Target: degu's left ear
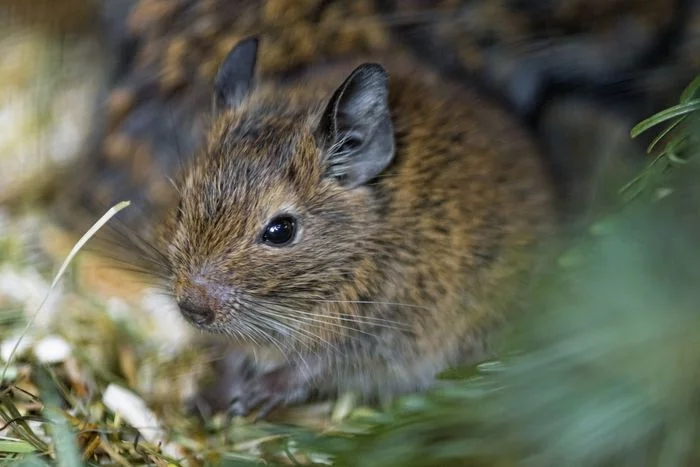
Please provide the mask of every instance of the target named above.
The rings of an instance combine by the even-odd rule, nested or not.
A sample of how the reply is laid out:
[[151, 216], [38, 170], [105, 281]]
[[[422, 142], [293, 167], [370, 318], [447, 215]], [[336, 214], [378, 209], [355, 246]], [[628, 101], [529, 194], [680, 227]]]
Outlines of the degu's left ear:
[[354, 70], [333, 94], [322, 116], [317, 132], [317, 136], [324, 146], [328, 175], [337, 179], [345, 186], [353, 188], [366, 183], [380, 174], [393, 160], [395, 147], [393, 127], [388, 101], [388, 76], [383, 67], [377, 64], [363, 64]]
[[225, 109], [237, 106], [247, 97], [253, 85], [258, 51], [258, 37], [250, 37], [237, 43], [226, 56], [218, 71], [214, 80], [214, 89], [213, 104], [215, 113]]

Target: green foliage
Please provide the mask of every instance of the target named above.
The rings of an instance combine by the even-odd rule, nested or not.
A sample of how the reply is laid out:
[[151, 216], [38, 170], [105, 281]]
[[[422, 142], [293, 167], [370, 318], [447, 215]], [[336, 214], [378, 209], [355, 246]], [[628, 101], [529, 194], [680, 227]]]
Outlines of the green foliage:
[[697, 129], [698, 111], [700, 111], [700, 76], [698, 76], [686, 87], [681, 96], [679, 104], [660, 112], [637, 124], [631, 131], [631, 137], [636, 138], [654, 127], [664, 123], [671, 122], [651, 141], [646, 152], [656, 154], [645, 170], [623, 187], [621, 191], [626, 198], [630, 199], [644, 192], [654, 180], [675, 166], [684, 164], [689, 156], [697, 149], [697, 133], [691, 130]]
[[26, 441], [20, 440], [4, 439], [0, 439], [0, 452], [11, 454], [26, 454], [35, 452], [35, 447]]
[[83, 465], [82, 459], [78, 450], [75, 435], [61, 409], [61, 405], [60, 398], [49, 375], [43, 372], [39, 375], [44, 401], [44, 412], [46, 419], [51, 427], [50, 432], [53, 443], [52, 449], [59, 467], [78, 467]]

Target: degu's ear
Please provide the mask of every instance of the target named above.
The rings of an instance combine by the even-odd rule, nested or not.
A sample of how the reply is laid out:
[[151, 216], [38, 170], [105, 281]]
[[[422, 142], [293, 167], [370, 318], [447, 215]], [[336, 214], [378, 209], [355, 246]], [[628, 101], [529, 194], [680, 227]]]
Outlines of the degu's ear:
[[221, 65], [214, 79], [214, 88], [213, 105], [215, 113], [225, 109], [237, 106], [247, 97], [253, 85], [258, 49], [258, 38], [253, 36], [245, 39], [236, 44], [227, 55]]
[[323, 144], [327, 167], [327, 175], [336, 178], [345, 186], [353, 188], [366, 183], [380, 174], [392, 162], [394, 155], [394, 135], [388, 100], [388, 76], [381, 64], [362, 64], [353, 71], [333, 94], [321, 118], [316, 136]]

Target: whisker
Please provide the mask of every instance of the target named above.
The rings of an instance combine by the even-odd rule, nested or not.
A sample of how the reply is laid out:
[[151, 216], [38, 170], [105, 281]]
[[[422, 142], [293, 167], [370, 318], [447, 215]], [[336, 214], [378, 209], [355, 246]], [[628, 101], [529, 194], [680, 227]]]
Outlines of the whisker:
[[[318, 339], [336, 350], [333, 345], [326, 341], [321, 337], [312, 333], [312, 332], [306, 329], [302, 328], [293, 327], [282, 321], [287, 321], [298, 324], [306, 324], [302, 321], [293, 319], [293, 318], [275, 312], [271, 310], [264, 310], [260, 313], [265, 316], [258, 316], [257, 318], [262, 320], [268, 323], [268, 327], [278, 325], [285, 327], [289, 332], [291, 337], [297, 334], [301, 334], [302, 336], [314, 339]], [[311, 350], [309, 344], [302, 343], [307, 349]]]
[[[186, 167], [185, 158], [182, 150], [181, 143], [178, 133], [173, 113], [172, 106], [168, 105], [168, 112], [170, 119], [170, 128], [173, 134], [173, 138], [175, 145], [178, 167], [178, 172], [180, 175], [186, 173]], [[180, 196], [182, 194], [179, 188], [173, 180], [169, 176], [168, 178]]]
[[[135, 231], [117, 221], [107, 228], [105, 234], [96, 239], [98, 243], [106, 243], [106, 246], [113, 248], [124, 254], [122, 261], [130, 258], [132, 263], [141, 264], [152, 266], [154, 270], [170, 270], [169, 262], [167, 256], [154, 245]], [[138, 255], [134, 254], [131, 248], [135, 249]]]
[[283, 349], [281, 343], [270, 334], [266, 332], [263, 328], [257, 328], [259, 335], [268, 342], [269, 342], [277, 348], [282, 356], [284, 357], [288, 364], [291, 363], [289, 356]]
[[156, 271], [154, 271], [146, 267], [137, 265], [127, 261], [120, 257], [117, 257], [112, 254], [104, 253], [106, 254], [100, 254], [110, 263], [98, 267], [101, 269], [113, 269], [122, 270], [144, 276], [149, 277], [163, 281], [169, 281], [172, 276]]
[[[379, 317], [353, 315], [347, 313], [337, 314], [330, 316], [322, 314], [290, 308], [285, 305], [275, 302], [263, 299], [256, 299], [250, 303], [254, 305], [257, 303], [269, 304], [281, 306], [286, 311], [315, 318], [332, 318], [349, 322], [362, 322], [380, 327], [385, 327], [390, 329], [411, 328], [406, 323]], [[336, 301], [338, 302], [329, 301], [329, 303], [345, 303], [342, 301]], [[361, 302], [348, 302], [351, 303], [363, 303]]]
[[182, 196], [182, 193], [180, 189], [172, 178], [168, 176], [166, 176], [167, 181], [168, 181], [180, 196]]
[[[343, 325], [332, 321], [329, 317], [323, 317], [327, 319], [320, 319], [313, 317], [302, 317], [302, 319], [295, 316], [295, 309], [284, 308], [276, 311], [272, 309], [268, 307], [259, 307], [255, 310], [260, 313], [276, 319], [275, 321], [284, 320], [302, 325], [306, 325], [310, 322], [320, 324], [330, 328], [329, 331], [334, 333], [340, 337], [351, 339], [355, 339], [355, 336], [344, 334], [339, 331], [343, 330], [352, 331], [374, 337], [373, 334], [361, 329]], [[322, 337], [307, 330], [302, 328], [295, 328], [294, 330], [299, 333], [304, 333], [306, 336], [321, 340], [325, 344], [337, 350], [333, 345]]]
[[406, 304], [398, 302], [384, 302], [380, 301], [360, 300], [338, 300], [314, 299], [313, 302], [327, 303], [348, 304], [371, 304], [380, 305], [397, 306], [401, 307], [421, 309], [425, 310], [429, 310], [429, 308], [424, 306], [411, 304]]
[[[301, 334], [306, 337], [319, 340], [333, 350], [340, 353], [339, 349], [322, 337], [313, 333], [307, 329], [301, 328], [294, 328], [279, 321], [282, 320], [303, 325], [307, 323], [297, 318], [280, 313], [272, 309], [263, 307], [259, 307], [254, 310], [258, 313], [274, 320], [275, 324], [279, 324], [287, 327], [292, 333]], [[311, 320], [321, 323], [331, 325], [331, 326], [338, 323], [329, 323], [319, 320]], [[351, 336], [343, 336], [340, 332], [336, 331], [339, 336], [349, 337]], [[352, 330], [352, 328], [347, 328], [348, 330]], [[258, 318], [262, 318], [262, 316], [258, 316]]]
[[[303, 355], [300, 351], [292, 346], [287, 346], [270, 334], [266, 332], [264, 328], [258, 327], [258, 323], [254, 321], [251, 323], [258, 334], [262, 336], [266, 340], [275, 346], [285, 358], [288, 364], [292, 363], [284, 349], [289, 349], [296, 353], [297, 356], [310, 374], [311, 374], [311, 369]], [[266, 322], [269, 320], [262, 316], [256, 316], [256, 319], [261, 319]], [[282, 323], [273, 323], [276, 324], [281, 324], [286, 327], [289, 327]], [[305, 346], [310, 349], [307, 343]], [[295, 329], [288, 328], [292, 331]]]

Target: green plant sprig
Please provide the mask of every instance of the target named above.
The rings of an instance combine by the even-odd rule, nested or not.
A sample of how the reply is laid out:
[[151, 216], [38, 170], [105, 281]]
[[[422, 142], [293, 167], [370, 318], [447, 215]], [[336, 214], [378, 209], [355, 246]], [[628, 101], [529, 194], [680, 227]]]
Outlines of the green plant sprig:
[[[666, 127], [652, 140], [647, 148], [647, 154], [656, 154], [647, 167], [628, 183], [621, 188], [620, 192], [626, 200], [630, 200], [648, 189], [653, 181], [673, 167], [685, 164], [687, 159], [684, 155], [693, 142], [692, 133], [688, 131], [688, 120], [697, 116], [700, 109], [700, 74], [686, 87], [682, 93], [678, 104], [659, 112], [640, 122], [632, 128], [630, 134], [632, 138], [636, 138], [653, 128], [664, 123], [668, 123]], [[661, 146], [663, 141], [667, 141], [665, 145]]]

